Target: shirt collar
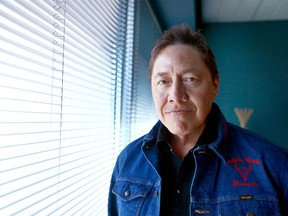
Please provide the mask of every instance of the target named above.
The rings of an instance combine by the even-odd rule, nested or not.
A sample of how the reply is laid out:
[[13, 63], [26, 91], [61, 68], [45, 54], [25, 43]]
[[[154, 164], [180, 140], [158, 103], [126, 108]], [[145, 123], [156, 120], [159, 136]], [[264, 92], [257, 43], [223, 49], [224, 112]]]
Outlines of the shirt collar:
[[212, 109], [214, 113], [213, 115], [219, 116], [217, 117], [218, 121], [216, 125], [217, 129], [217, 139], [211, 144], [207, 146], [225, 163], [227, 162], [227, 143], [228, 129], [227, 122], [223, 114], [217, 104], [213, 103]]
[[168, 141], [169, 133], [170, 133], [168, 129], [161, 123], [161, 125], [160, 125], [157, 137], [156, 145], [158, 150], [161, 154], [169, 151], [172, 151], [172, 148]]

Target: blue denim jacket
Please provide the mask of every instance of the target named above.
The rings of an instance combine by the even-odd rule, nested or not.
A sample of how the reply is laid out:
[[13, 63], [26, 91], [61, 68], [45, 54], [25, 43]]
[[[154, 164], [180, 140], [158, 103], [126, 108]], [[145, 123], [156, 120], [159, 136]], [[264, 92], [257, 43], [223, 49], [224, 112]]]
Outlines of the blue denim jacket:
[[[271, 216], [284, 215], [288, 215], [288, 153], [284, 150], [264, 140], [248, 131], [226, 122], [225, 118], [219, 110], [220, 119], [218, 129], [218, 139], [212, 144], [197, 147], [193, 152], [195, 163], [195, 171], [191, 186], [190, 207], [190, 215], [267, 215]], [[161, 178], [158, 173], [159, 169], [159, 154], [155, 144], [158, 132], [161, 122], [158, 122], [149, 133], [128, 145], [120, 154], [117, 161], [112, 175], [108, 203], [108, 214], [125, 216], [140, 215], [156, 216], [160, 214], [161, 182]], [[220, 109], [216, 106], [213, 106], [213, 109]]]

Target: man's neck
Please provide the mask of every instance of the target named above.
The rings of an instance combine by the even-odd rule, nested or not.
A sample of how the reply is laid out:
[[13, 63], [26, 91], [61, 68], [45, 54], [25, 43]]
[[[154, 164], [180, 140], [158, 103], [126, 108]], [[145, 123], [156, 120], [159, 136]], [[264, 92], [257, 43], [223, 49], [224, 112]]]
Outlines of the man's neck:
[[204, 127], [202, 128], [200, 128], [192, 133], [186, 135], [180, 136], [171, 134], [169, 138], [169, 143], [170, 143], [175, 154], [182, 160], [184, 159], [184, 158], [188, 153], [188, 152], [196, 146], [198, 140], [202, 133], [204, 129]]

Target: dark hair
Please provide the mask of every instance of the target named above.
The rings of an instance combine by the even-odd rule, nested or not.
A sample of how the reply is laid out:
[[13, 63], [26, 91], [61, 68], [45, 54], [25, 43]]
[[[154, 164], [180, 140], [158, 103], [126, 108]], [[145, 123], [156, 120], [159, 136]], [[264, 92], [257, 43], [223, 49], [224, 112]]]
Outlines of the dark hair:
[[218, 75], [218, 71], [215, 57], [205, 40], [203, 36], [200, 32], [193, 31], [187, 24], [183, 24], [178, 26], [175, 26], [165, 31], [152, 50], [151, 54], [150, 65], [149, 63], [150, 78], [151, 78], [153, 67], [156, 59], [163, 49], [171, 45], [180, 44], [190, 45], [198, 50], [203, 61], [210, 71], [213, 80]]

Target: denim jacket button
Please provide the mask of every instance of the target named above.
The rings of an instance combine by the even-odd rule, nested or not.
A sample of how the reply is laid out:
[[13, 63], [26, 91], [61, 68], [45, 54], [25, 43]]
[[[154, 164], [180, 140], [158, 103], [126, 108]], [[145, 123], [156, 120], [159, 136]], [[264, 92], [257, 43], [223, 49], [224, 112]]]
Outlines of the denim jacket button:
[[127, 189], [124, 193], [125, 198], [126, 197], [130, 196], [130, 191], [128, 190]]
[[252, 212], [249, 212], [245, 215], [248, 216], [254, 216], [256, 215]]

